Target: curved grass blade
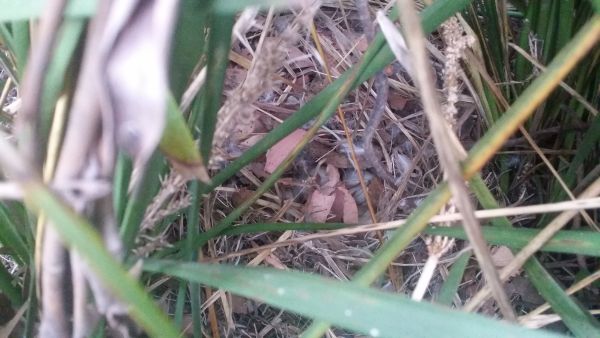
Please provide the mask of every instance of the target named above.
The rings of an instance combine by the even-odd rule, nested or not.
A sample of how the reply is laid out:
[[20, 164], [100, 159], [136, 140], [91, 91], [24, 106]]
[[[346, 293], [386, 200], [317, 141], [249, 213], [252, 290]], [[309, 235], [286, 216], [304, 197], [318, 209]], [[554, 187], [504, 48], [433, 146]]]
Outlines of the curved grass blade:
[[136, 186], [136, 190], [128, 201], [121, 224], [120, 232], [123, 242], [124, 251], [128, 253], [133, 246], [147, 206], [155, 195], [159, 188], [160, 183], [158, 177], [166, 166], [164, 159], [160, 154], [155, 152], [149, 159], [144, 172], [140, 181]]
[[438, 336], [451, 337], [559, 337], [549, 332], [529, 330], [502, 322], [492, 320], [482, 316], [449, 310], [448, 308], [422, 302], [415, 302], [404, 296], [396, 295], [373, 289], [327, 279], [304, 273], [263, 268], [251, 268], [212, 264], [186, 263], [171, 261], [150, 260], [144, 263], [144, 270], [167, 274], [193, 282], [201, 283], [265, 302], [278, 307], [312, 318], [329, 321], [338, 326], [375, 337], [434, 337]]
[[196, 144], [180, 110], [172, 95], [168, 97], [168, 105], [165, 128], [159, 145], [159, 149], [169, 160], [175, 169], [186, 178], [195, 178], [205, 182], [209, 181], [208, 173], [203, 163], [203, 160], [196, 146]]
[[[41, 110], [40, 115], [40, 138], [45, 145], [49, 137], [52, 122], [57, 101], [67, 79], [66, 73], [69, 67], [72, 63], [73, 56], [85, 26], [85, 21], [82, 19], [66, 19], [63, 23], [58, 33], [56, 47], [49, 65], [45, 80], [40, 106]], [[45, 154], [41, 155], [45, 158]]]
[[66, 244], [77, 251], [107, 287], [120, 299], [129, 304], [130, 314], [147, 332], [156, 337], [178, 337], [178, 333], [162, 312], [141, 287], [119, 264], [106, 250], [98, 234], [89, 223], [74, 213], [57, 199], [47, 188], [37, 182], [25, 182], [23, 187], [26, 198], [30, 206], [39, 211], [43, 211]]

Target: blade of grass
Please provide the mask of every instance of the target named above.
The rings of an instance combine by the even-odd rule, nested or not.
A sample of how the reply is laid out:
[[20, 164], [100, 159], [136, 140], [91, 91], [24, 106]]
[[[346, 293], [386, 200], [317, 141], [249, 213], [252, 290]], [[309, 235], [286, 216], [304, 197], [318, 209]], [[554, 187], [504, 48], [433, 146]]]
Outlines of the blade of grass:
[[127, 155], [122, 152], [119, 152], [116, 163], [113, 184], [113, 202], [117, 224], [122, 224], [123, 219], [128, 199], [128, 189], [130, 182], [132, 170], [133, 169], [131, 160]]
[[211, 28], [207, 48], [207, 78], [211, 79], [202, 87], [200, 96], [202, 101], [202, 109], [199, 111], [194, 110], [193, 114], [198, 114], [190, 116], [190, 124], [196, 129], [200, 131], [200, 151], [203, 157], [204, 162], [208, 163], [212, 147], [214, 133], [217, 120], [217, 114], [222, 104], [222, 93], [226, 70], [228, 63], [228, 55], [230, 47], [231, 35], [235, 17], [235, 13], [229, 13], [231, 14], [211, 15]]
[[184, 177], [193, 177], [207, 183], [209, 179], [208, 173], [203, 163], [203, 159], [199, 153], [192, 135], [180, 110], [172, 95], [168, 97], [168, 105], [165, 129], [164, 129], [162, 137], [160, 141], [159, 148], [164, 155], [169, 159], [175, 169], [181, 173]]
[[56, 197], [46, 186], [39, 181], [29, 169], [29, 165], [25, 161], [7, 141], [5, 135], [0, 135], [0, 163], [6, 172], [19, 179], [28, 207], [38, 213], [43, 212], [66, 245], [78, 252], [91, 269], [114, 295], [129, 305], [130, 314], [151, 336], [160, 337], [178, 337], [179, 334], [157, 306], [143, 289], [120, 265], [104, 246], [102, 240], [96, 231], [87, 221], [76, 214]]
[[451, 306], [454, 298], [456, 294], [461, 281], [462, 281], [464, 273], [470, 258], [472, 254], [470, 250], [462, 253], [459, 257], [454, 263], [445, 282], [443, 284], [438, 296], [436, 300], [437, 303], [442, 305]]
[[133, 194], [128, 201], [123, 217], [120, 229], [124, 252], [128, 253], [130, 249], [132, 249], [147, 206], [155, 195], [159, 188], [159, 181], [158, 176], [163, 171], [166, 166], [164, 159], [160, 154], [155, 153], [150, 158]]
[[[211, 286], [225, 289], [243, 296], [249, 297], [313, 318], [328, 320], [341, 327], [368, 334], [373, 337], [396, 337], [399, 333], [411, 337], [429, 337], [433, 336], [456, 337], [491, 337], [506, 336], [555, 337], [552, 333], [541, 331], [532, 331], [502, 322], [492, 320], [476, 315], [467, 316], [463, 313], [423, 302], [414, 302], [403, 296], [359, 286], [331, 280], [304, 273], [261, 268], [250, 268], [219, 265], [151, 260], [144, 262], [144, 270], [162, 273]], [[398, 318], [410, 318], [410, 320], [398, 320]]]
[[[28, 58], [28, 53], [30, 45], [30, 40], [29, 23], [26, 21], [19, 21], [17, 22], [12, 22], [11, 26], [13, 45], [12, 51], [14, 56], [17, 73], [18, 80], [22, 80], [23, 75], [24, 71]], [[8, 12], [3, 8], [2, 14]]]
[[[29, 0], [25, 1], [19, 0], [0, 0], [0, 8], [3, 8], [0, 12], [0, 22], [21, 21], [23, 20], [36, 19], [43, 13], [45, 1], [43, 0]], [[69, 17], [88, 17], [95, 13], [97, 0], [71, 0], [68, 5], [65, 11], [65, 15]]]
[[0, 242], [2, 246], [9, 249], [14, 255], [13, 257], [21, 264], [26, 265], [31, 261], [30, 248], [25, 243], [17, 229], [18, 225], [11, 218], [4, 204], [0, 203]]
[[[542, 247], [541, 251], [561, 253], [576, 254], [598, 257], [600, 256], [600, 233], [590, 231], [564, 230], [557, 233]], [[516, 228], [482, 227], [484, 237], [490, 244], [501, 245], [517, 250], [522, 248], [537, 235], [541, 231], [537, 229], [521, 228]], [[430, 227], [423, 232], [433, 235], [446, 236], [461, 239], [467, 239], [466, 235], [462, 229], [455, 227]]]
[[[188, 190], [191, 200], [186, 214], [188, 227], [186, 246], [184, 254], [188, 260], [193, 261], [198, 260], [198, 253], [193, 244], [199, 234], [200, 230], [199, 226], [200, 222], [199, 212], [200, 202], [201, 194], [200, 196], [199, 182], [195, 181], [189, 184]], [[196, 283], [189, 283], [189, 288], [190, 296], [193, 333], [194, 337], [202, 337], [202, 315], [201, 306], [202, 302], [201, 297], [200, 285]]]
[[192, 73], [197, 65], [203, 57], [203, 51], [205, 47], [205, 39], [203, 38], [206, 27], [206, 23], [207, 17], [210, 13], [209, 9], [213, 2], [212, 0], [203, 1], [187, 0], [182, 0], [180, 7], [179, 16], [175, 33], [173, 37], [171, 63], [169, 74], [171, 91], [177, 100], [182, 96], [189, 81]]
[[[72, 59], [86, 23], [84, 19], [66, 19], [63, 23], [58, 33], [56, 45], [52, 58], [49, 65], [44, 84], [40, 105], [40, 138], [43, 144], [47, 144], [52, 121], [56, 104], [60, 94], [64, 89], [65, 82], [68, 82], [67, 73], [69, 66], [73, 64]], [[45, 158], [45, 154], [41, 155]]]
[[7, 296], [10, 301], [13, 308], [16, 308], [23, 304], [22, 294], [20, 289], [14, 285], [12, 276], [11, 275], [3, 264], [0, 264], [0, 292]]

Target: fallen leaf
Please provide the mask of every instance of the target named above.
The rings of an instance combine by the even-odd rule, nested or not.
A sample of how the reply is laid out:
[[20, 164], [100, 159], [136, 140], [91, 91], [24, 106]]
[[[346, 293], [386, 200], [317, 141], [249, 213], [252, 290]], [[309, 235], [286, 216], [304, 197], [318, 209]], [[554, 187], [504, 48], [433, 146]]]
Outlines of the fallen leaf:
[[240, 143], [240, 145], [239, 145], [241, 149], [248, 149], [253, 146], [265, 136], [261, 134], [259, 135], [253, 135], [247, 138], [247, 139]]
[[325, 194], [330, 195], [334, 192], [336, 187], [338, 186], [340, 181], [340, 177], [339, 170], [334, 166], [327, 164], [325, 171], [326, 176], [321, 183], [321, 192]]
[[313, 192], [309, 198], [306, 207], [307, 215], [306, 217], [308, 221], [318, 222], [322, 223], [327, 221], [342, 222], [352, 224], [358, 224], [358, 210], [356, 202], [352, 195], [344, 185], [340, 181], [340, 176], [339, 169], [329, 164], [319, 172], [320, 182], [320, 187]]
[[388, 98], [388, 103], [391, 109], [397, 110], [401, 110], [405, 107], [408, 100], [405, 96], [398, 92], [393, 90], [392, 89], [389, 93]]
[[231, 200], [234, 207], [237, 207], [250, 198], [254, 193], [254, 191], [252, 191], [246, 188], [241, 188], [233, 193], [232, 196]]
[[309, 199], [306, 206], [306, 220], [309, 222], [324, 223], [326, 222], [336, 198], [335, 194], [333, 195], [328, 195], [324, 194], [318, 190], [314, 190]]
[[302, 129], [298, 129], [293, 132], [281, 140], [268, 150], [266, 154], [265, 172], [272, 173], [283, 161], [292, 151], [297, 144], [301, 141], [303, 137], [306, 133], [306, 131]]
[[335, 200], [331, 209], [331, 213], [333, 214], [333, 221], [341, 221], [348, 224], [358, 224], [358, 210], [356, 202], [349, 191], [343, 186], [338, 186], [335, 192]]
[[379, 205], [380, 199], [383, 195], [385, 189], [384, 185], [382, 181], [379, 177], [373, 177], [367, 187], [369, 197], [370, 197], [371, 201], [375, 206]]

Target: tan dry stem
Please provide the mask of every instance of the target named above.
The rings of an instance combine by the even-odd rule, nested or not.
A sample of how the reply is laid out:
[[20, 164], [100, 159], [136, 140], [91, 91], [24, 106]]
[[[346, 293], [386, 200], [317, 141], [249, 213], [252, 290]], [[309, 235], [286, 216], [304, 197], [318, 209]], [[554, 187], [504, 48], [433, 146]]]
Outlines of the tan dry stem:
[[469, 198], [468, 190], [462, 176], [458, 160], [460, 155], [449, 132], [450, 129], [443, 118], [435, 89], [431, 82], [433, 76], [431, 67], [424, 43], [425, 38], [412, 1], [406, 0], [398, 0], [402, 23], [406, 30], [406, 36], [415, 68], [415, 80], [421, 92], [421, 96], [425, 112], [430, 125], [431, 132], [439, 159], [445, 172], [454, 201], [465, 219], [464, 228], [472, 245], [480, 266], [504, 317], [508, 320], [515, 321], [516, 317], [494, 266], [486, 243], [483, 237], [478, 220], [474, 217], [474, 209]]

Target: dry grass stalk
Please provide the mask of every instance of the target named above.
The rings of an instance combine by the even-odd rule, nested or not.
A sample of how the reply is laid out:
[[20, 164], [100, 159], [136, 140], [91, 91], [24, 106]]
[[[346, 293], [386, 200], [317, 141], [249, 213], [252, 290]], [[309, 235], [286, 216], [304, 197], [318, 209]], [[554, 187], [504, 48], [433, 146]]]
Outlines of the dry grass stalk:
[[[450, 250], [454, 245], [455, 240], [444, 236], [425, 236], [425, 243], [427, 247], [428, 254], [428, 258], [422, 270], [421, 275], [413, 292], [411, 298], [418, 301], [422, 300], [425, 293], [430, 282], [433, 277], [438, 264], [442, 256]], [[444, 213], [449, 213], [457, 211], [454, 204], [450, 203]], [[450, 222], [443, 222], [442, 226], [451, 226]]]
[[[454, 130], [457, 126], [457, 116], [458, 112], [456, 105], [459, 99], [460, 88], [458, 80], [461, 72], [460, 60], [464, 58], [464, 50], [474, 43], [474, 38], [471, 36], [464, 35], [464, 31], [459, 23], [457, 18], [452, 17], [442, 24], [442, 35], [445, 46], [445, 54], [443, 75], [446, 103], [442, 108], [443, 116]], [[416, 287], [411, 297], [416, 300], [421, 300], [432, 277], [436, 267], [442, 255], [449, 251], [453, 246], [454, 240], [447, 237], [437, 236], [427, 236], [425, 239], [429, 256], [426, 262]], [[456, 206], [452, 199], [447, 206], [446, 212], [455, 212]], [[441, 224], [444, 226], [452, 226], [449, 222]]]
[[177, 199], [172, 199], [173, 196], [185, 192], [185, 185], [186, 179], [176, 172], [175, 171], [171, 171], [166, 179], [162, 180], [160, 190], [147, 208], [142, 222], [141, 229], [143, 231], [147, 231], [153, 228], [155, 224], [156, 224], [165, 217], [188, 206], [189, 204], [189, 196], [185, 195], [181, 198]]
[[[299, 39], [301, 30], [308, 29], [319, 6], [319, 1], [304, 0], [301, 10], [294, 20], [280, 35], [277, 39], [265, 40], [263, 45], [259, 49], [245, 80], [230, 96], [218, 113], [218, 118], [213, 143], [213, 149], [217, 152], [225, 153], [224, 149], [233, 129], [237, 126], [252, 123], [254, 109], [251, 105], [259, 98], [262, 93], [273, 85], [272, 75], [281, 67], [287, 50], [295, 45]], [[213, 156], [211, 163], [219, 158]], [[266, 34], [267, 26], [262, 33]]]
[[460, 61], [464, 58], [464, 50], [471, 46], [475, 41], [474, 37], [470, 35], [465, 35], [464, 30], [456, 17], [452, 17], [442, 24], [442, 35], [445, 46], [445, 58], [443, 74], [445, 97], [446, 103], [443, 107], [443, 115], [453, 128], [456, 128], [458, 111], [455, 104], [459, 101], [460, 88], [459, 83], [459, 79], [461, 71]]

